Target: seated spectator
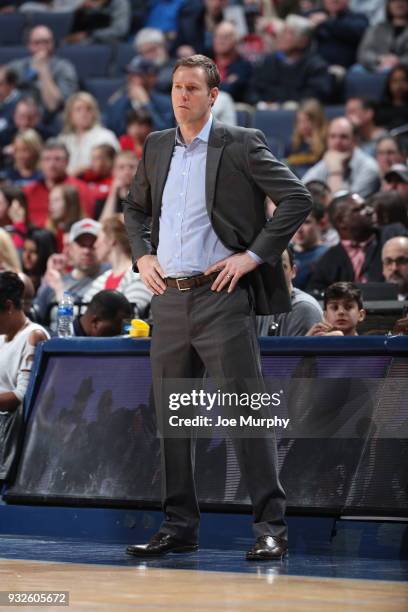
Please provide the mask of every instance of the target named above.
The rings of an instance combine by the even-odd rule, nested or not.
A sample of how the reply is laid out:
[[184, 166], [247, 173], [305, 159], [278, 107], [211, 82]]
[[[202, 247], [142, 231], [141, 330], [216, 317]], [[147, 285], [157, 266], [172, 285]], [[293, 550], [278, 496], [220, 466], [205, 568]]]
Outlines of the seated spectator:
[[95, 294], [89, 303], [85, 313], [75, 318], [73, 324], [74, 332], [74, 336], [101, 337], [110, 337], [120, 335], [124, 333], [124, 322], [129, 319], [133, 318], [133, 307], [124, 295], [118, 291], [102, 290]]
[[13, 165], [5, 168], [4, 172], [7, 179], [16, 186], [22, 187], [41, 179], [42, 175], [39, 169], [39, 162], [42, 149], [42, 140], [34, 129], [28, 129], [23, 132], [17, 134], [14, 139], [12, 145], [12, 153]]
[[302, 179], [304, 183], [317, 180], [327, 183], [333, 193], [345, 189], [357, 193], [362, 197], [366, 197], [377, 191], [380, 184], [379, 170], [375, 161], [372, 157], [366, 154], [357, 147], [352, 123], [346, 117], [339, 117], [331, 121], [328, 129], [327, 150], [322, 159], [305, 174]]
[[0, 272], [0, 413], [16, 411], [21, 405], [27, 389], [36, 346], [49, 337], [46, 331], [39, 325], [30, 321], [24, 313], [22, 304], [24, 289], [24, 283], [14, 272]]
[[75, 186], [78, 190], [80, 194], [81, 205], [88, 216], [93, 216], [95, 204], [95, 196], [86, 184], [82, 181], [74, 177], [68, 176], [67, 171], [69, 156], [68, 150], [64, 144], [55, 139], [51, 139], [45, 143], [41, 154], [40, 167], [43, 177], [42, 179], [29, 185], [24, 188], [27, 197], [29, 214], [31, 221], [36, 225], [40, 227], [44, 227], [48, 214], [48, 210], [49, 192], [55, 185], [67, 183]]
[[285, 21], [285, 25], [278, 37], [277, 51], [267, 56], [255, 71], [252, 84], [249, 101], [253, 103], [263, 103], [260, 108], [282, 104], [296, 103], [305, 98], [315, 97], [324, 102], [329, 98], [332, 85], [331, 77], [328, 72], [326, 62], [313, 51], [311, 46], [312, 28], [307, 19], [296, 15], [289, 15]]
[[315, 262], [327, 251], [328, 247], [322, 244], [321, 236], [320, 223], [325, 214], [325, 209], [314, 201], [312, 211], [297, 231], [293, 237], [294, 253], [294, 257], [297, 271], [295, 279], [293, 284], [300, 289], [305, 289], [309, 280], [314, 262]]
[[383, 281], [381, 257], [382, 246], [391, 237], [408, 234], [406, 228], [397, 222], [382, 228], [376, 228], [374, 210], [357, 194], [346, 193], [334, 198], [329, 207], [331, 222], [338, 232], [340, 237], [339, 244], [327, 250], [325, 254], [316, 262], [307, 288], [309, 292], [319, 293], [333, 283], [341, 281], [358, 282]]
[[341, 66], [343, 75], [345, 70], [355, 63], [357, 51], [360, 41], [368, 25], [368, 18], [363, 14], [358, 12], [354, 12], [349, 9], [349, 0], [323, 0], [323, 9], [313, 13], [309, 16], [311, 23], [315, 26], [314, 39], [317, 44], [317, 51], [331, 67]]
[[[11, 127], [15, 107], [21, 96], [21, 92], [17, 88], [17, 76], [15, 72], [6, 66], [0, 66], [0, 135], [7, 130]], [[0, 136], [0, 143], [4, 142], [3, 141]]]
[[[64, 291], [69, 291], [77, 302], [84, 301], [83, 297], [94, 281], [106, 268], [100, 265], [96, 258], [95, 243], [100, 230], [100, 223], [86, 217], [74, 224], [71, 228], [67, 250], [68, 258], [61, 254], [52, 255], [47, 262], [47, 269], [43, 283], [37, 293], [34, 303], [43, 322], [50, 318], [52, 330], [56, 328], [56, 308], [51, 309], [52, 306], [59, 302], [62, 298]], [[71, 267], [71, 272], [66, 272], [67, 264]]]
[[128, 112], [126, 122], [126, 133], [120, 136], [119, 140], [122, 150], [132, 151], [140, 161], [142, 156], [144, 143], [147, 137], [153, 129], [153, 124], [152, 119], [149, 113], [141, 110], [137, 111], [132, 110]]
[[375, 156], [379, 169], [382, 182], [382, 189], [384, 185], [383, 178], [387, 171], [389, 171], [392, 165], [399, 164], [404, 162], [404, 153], [401, 145], [398, 140], [398, 139], [386, 134], [378, 139], [375, 149]]
[[52, 31], [47, 26], [39, 25], [32, 28], [28, 35], [28, 41], [27, 45], [30, 56], [14, 60], [9, 64], [9, 68], [16, 72], [18, 79], [18, 88], [23, 91], [35, 97], [47, 112], [51, 115], [60, 110], [65, 100], [78, 89], [78, 82], [75, 68], [70, 62], [55, 55], [55, 44]]
[[286, 162], [296, 174], [300, 177], [304, 175], [306, 171], [319, 161], [325, 150], [327, 126], [327, 122], [322, 105], [315, 99], [311, 98], [302, 102], [296, 112], [295, 125], [290, 149], [286, 153]]
[[79, 177], [82, 181], [86, 182], [95, 194], [96, 199], [107, 197], [112, 181], [112, 171], [116, 153], [115, 148], [108, 144], [101, 144], [93, 147], [91, 153], [91, 163], [89, 168], [82, 173]]
[[382, 251], [382, 257], [383, 275], [386, 282], [395, 283], [398, 287], [398, 299], [403, 301], [408, 300], [408, 236], [398, 236], [388, 240], [384, 245]]
[[47, 268], [47, 260], [56, 252], [56, 241], [54, 235], [47, 229], [32, 228], [28, 233], [24, 241], [22, 256], [23, 272], [28, 276], [32, 283], [36, 293], [39, 288]]
[[332, 194], [328, 185], [324, 182], [315, 180], [309, 182], [305, 185], [311, 194], [312, 196], [313, 202], [324, 209], [325, 213], [320, 222], [320, 228], [322, 244], [328, 247], [335, 246], [339, 241], [339, 237], [337, 232], [330, 222], [328, 214], [328, 208], [332, 198]]
[[358, 49], [357, 60], [366, 70], [371, 71], [383, 72], [394, 68], [398, 63], [408, 63], [408, 3], [404, 0], [387, 0], [386, 5], [386, 20], [369, 27], [366, 31], [360, 44]]
[[116, 156], [113, 168], [113, 178], [110, 191], [106, 200], [99, 200], [96, 204], [96, 213], [98, 218], [102, 221], [118, 213], [122, 213], [123, 201], [127, 195], [133, 178], [136, 172], [138, 164], [138, 160], [135, 154], [130, 151], [122, 151]]
[[293, 287], [292, 282], [296, 275], [296, 265], [294, 261], [294, 256], [291, 246], [282, 253], [282, 263], [287, 285], [291, 299], [291, 311], [275, 315], [257, 316], [257, 332], [258, 336], [300, 336], [305, 335], [312, 325], [321, 319], [323, 313], [317, 301], [313, 297], [297, 288]]
[[131, 9], [129, 0], [83, 0], [75, 10], [73, 26], [70, 34], [66, 40], [69, 43], [78, 43], [82, 42], [95, 43], [111, 43], [124, 39], [129, 31], [131, 20]]
[[19, 99], [15, 107], [11, 122], [9, 123], [8, 128], [0, 133], [0, 146], [5, 147], [3, 153], [7, 155], [9, 152], [9, 146], [16, 135], [29, 129], [35, 130], [43, 140], [47, 140], [51, 136], [55, 135], [56, 131], [51, 125], [45, 125], [42, 120], [44, 114], [39, 105], [34, 98], [24, 97]]
[[324, 317], [322, 321], [313, 325], [306, 335], [309, 336], [358, 336], [357, 327], [365, 318], [366, 314], [363, 305], [361, 291], [354, 285], [350, 282], [336, 282], [328, 287], [324, 294]]
[[62, 252], [64, 245], [64, 235], [70, 231], [72, 225], [84, 217], [84, 212], [82, 208], [78, 191], [75, 186], [68, 184], [55, 185], [49, 192], [48, 218], [45, 226], [55, 235], [56, 246], [53, 251]]
[[384, 93], [380, 101], [377, 116], [377, 120], [378, 124], [385, 127], [389, 130], [408, 124], [408, 66], [403, 64], [399, 64], [392, 69], [389, 73], [385, 84]]
[[6, 230], [0, 227], [0, 271], [12, 271], [17, 273], [21, 271], [21, 266], [20, 261], [17, 250], [14, 245], [11, 237]]
[[377, 140], [386, 133], [383, 127], [377, 125], [375, 120], [377, 108], [377, 103], [373, 101], [357, 97], [352, 97], [347, 100], [345, 108], [345, 116], [349, 119], [353, 126], [356, 137], [356, 141], [359, 148], [370, 156], [375, 157], [375, 149]]
[[408, 200], [408, 168], [406, 164], [394, 164], [384, 176], [384, 191], [394, 191], [400, 194], [404, 199], [407, 204]]
[[152, 295], [141, 280], [139, 274], [133, 271], [131, 251], [124, 223], [117, 217], [112, 217], [104, 220], [95, 245], [95, 250], [97, 258], [100, 263], [109, 263], [111, 268], [97, 278], [88, 289], [84, 296], [84, 301], [89, 302], [95, 294], [104, 289], [109, 290], [116, 290], [123, 294], [134, 307], [136, 318], [147, 318]]
[[223, 12], [228, 4], [228, 0], [204, 0], [201, 2], [187, 2], [182, 7], [179, 16], [179, 25], [176, 39], [174, 45], [175, 50], [184, 45], [190, 46], [189, 55], [196, 53], [201, 53], [210, 57], [212, 52], [213, 35], [216, 25], [225, 19]]
[[172, 74], [175, 63], [175, 60], [169, 57], [166, 39], [162, 31], [150, 27], [146, 27], [138, 31], [134, 40], [134, 47], [138, 55], [154, 63], [158, 67], [157, 79], [155, 85], [156, 90], [165, 94], [170, 95], [172, 84]]
[[118, 137], [126, 132], [126, 117], [129, 111], [134, 110], [147, 112], [151, 116], [154, 130], [162, 130], [173, 126], [173, 114], [170, 96], [162, 93], [156, 89], [158, 69], [155, 63], [141, 57], [135, 57], [126, 69], [128, 73], [126, 91], [117, 92], [108, 106], [107, 115], [107, 125]]
[[238, 32], [234, 24], [227, 21], [223, 21], [215, 27], [213, 40], [214, 60], [220, 73], [221, 81], [219, 89], [229, 94], [235, 102], [245, 102], [247, 99], [247, 93], [252, 72], [252, 67], [249, 61], [242, 57], [239, 53], [238, 49], [239, 37]]
[[64, 128], [58, 139], [67, 147], [70, 156], [70, 160], [68, 166], [68, 171], [70, 175], [78, 176], [83, 172], [88, 169], [91, 164], [91, 156], [92, 148], [100, 144], [109, 144], [116, 150], [120, 149], [119, 143], [114, 133], [101, 125], [99, 109], [96, 99], [90, 94], [86, 92], [79, 92], [68, 98], [64, 112]]
[[385, 226], [392, 223], [400, 223], [408, 229], [408, 200], [403, 198], [399, 193], [393, 190], [394, 191], [382, 191], [370, 197], [367, 201], [374, 209], [377, 219], [378, 226]]
[[14, 244], [18, 251], [22, 249], [24, 240], [30, 227], [30, 223], [28, 215], [28, 205], [26, 196], [22, 190], [12, 186], [6, 185], [0, 188], [0, 227], [4, 227], [11, 236]]

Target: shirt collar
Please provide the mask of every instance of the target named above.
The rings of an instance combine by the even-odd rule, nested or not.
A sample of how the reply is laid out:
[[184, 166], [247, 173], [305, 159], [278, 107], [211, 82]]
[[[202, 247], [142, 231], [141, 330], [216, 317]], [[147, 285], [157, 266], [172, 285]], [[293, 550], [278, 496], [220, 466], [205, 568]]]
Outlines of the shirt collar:
[[[210, 113], [210, 117], [199, 133], [195, 137], [192, 142], [199, 140], [205, 143], [208, 143], [210, 131], [212, 126], [213, 118], [212, 113]], [[175, 140], [176, 144], [180, 144], [185, 146], [179, 126], [177, 126]]]

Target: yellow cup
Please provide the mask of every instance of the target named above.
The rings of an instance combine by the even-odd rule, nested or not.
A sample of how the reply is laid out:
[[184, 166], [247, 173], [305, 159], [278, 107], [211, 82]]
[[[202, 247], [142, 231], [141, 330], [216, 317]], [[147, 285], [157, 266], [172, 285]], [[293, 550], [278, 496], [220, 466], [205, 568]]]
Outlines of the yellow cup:
[[138, 319], [132, 319], [129, 334], [132, 337], [149, 337], [150, 328], [149, 324], [142, 320]]

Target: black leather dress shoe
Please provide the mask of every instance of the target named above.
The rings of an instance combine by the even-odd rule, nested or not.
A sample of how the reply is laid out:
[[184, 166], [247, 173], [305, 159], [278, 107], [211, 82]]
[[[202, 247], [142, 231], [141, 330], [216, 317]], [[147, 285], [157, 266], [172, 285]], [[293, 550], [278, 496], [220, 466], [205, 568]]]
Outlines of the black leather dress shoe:
[[175, 553], [192, 552], [198, 550], [198, 544], [177, 539], [168, 534], [156, 533], [147, 544], [137, 544], [128, 546], [126, 550], [127, 553], [135, 556], [152, 557], [162, 556], [168, 553]]
[[257, 538], [253, 547], [247, 552], [246, 557], [247, 560], [280, 560], [287, 552], [287, 541], [281, 538], [269, 535], [264, 535]]

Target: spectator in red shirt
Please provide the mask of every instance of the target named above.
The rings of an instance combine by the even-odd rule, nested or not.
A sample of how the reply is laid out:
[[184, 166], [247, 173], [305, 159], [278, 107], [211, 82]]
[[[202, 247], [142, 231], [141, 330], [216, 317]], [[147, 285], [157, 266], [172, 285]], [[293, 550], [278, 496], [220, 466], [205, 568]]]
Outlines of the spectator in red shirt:
[[43, 228], [47, 220], [49, 192], [57, 184], [69, 183], [77, 187], [80, 195], [81, 204], [87, 216], [93, 217], [95, 201], [95, 197], [87, 185], [82, 181], [67, 174], [67, 168], [69, 159], [69, 155], [65, 145], [54, 139], [50, 139], [45, 144], [42, 152], [40, 164], [43, 175], [43, 179], [27, 186], [24, 190], [27, 196], [29, 213], [32, 223]]
[[96, 199], [106, 198], [109, 192], [112, 181], [112, 173], [116, 152], [115, 148], [111, 145], [107, 144], [101, 144], [93, 147], [91, 154], [91, 166], [80, 175], [79, 178], [88, 184], [88, 185], [95, 194]]

